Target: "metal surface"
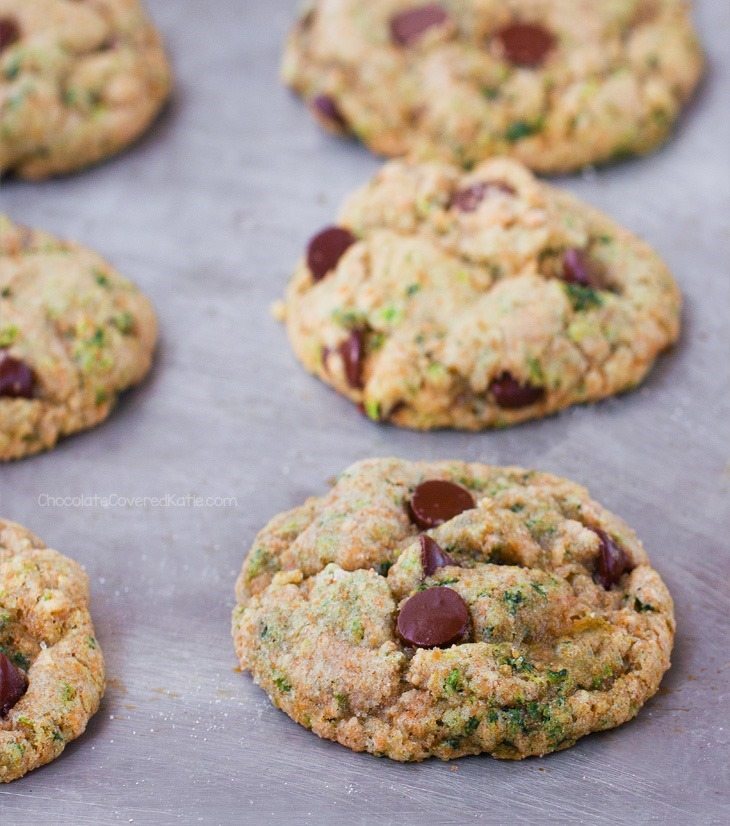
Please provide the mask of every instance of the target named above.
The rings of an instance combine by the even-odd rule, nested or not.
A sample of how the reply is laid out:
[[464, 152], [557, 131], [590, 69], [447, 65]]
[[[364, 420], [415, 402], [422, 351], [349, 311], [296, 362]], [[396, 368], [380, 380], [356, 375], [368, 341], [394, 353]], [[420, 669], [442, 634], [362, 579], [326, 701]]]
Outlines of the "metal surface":
[[[730, 6], [726, 0], [701, 1], [696, 16], [711, 58], [711, 73], [672, 144], [652, 157], [559, 182], [640, 233], [668, 259], [686, 295], [685, 332], [680, 346], [660, 363], [643, 389], [625, 397], [501, 433], [418, 435], [368, 423], [340, 398], [300, 370], [267, 307], [282, 291], [293, 263], [311, 233], [329, 221], [344, 194], [367, 179], [379, 164], [363, 148], [325, 137], [276, 79], [280, 44], [294, 12], [295, 0], [211, 0], [207, 2], [149, 2], [174, 57], [178, 78], [177, 98], [153, 132], [131, 151], [87, 173], [39, 185], [3, 183], [0, 206], [16, 218], [96, 247], [152, 296], [159, 311], [163, 337], [155, 372], [142, 388], [128, 395], [109, 422], [40, 457], [0, 468], [0, 514], [20, 522], [86, 566], [93, 586], [93, 613], [108, 662], [109, 690], [100, 714], [58, 761], [0, 790], [0, 823], [20, 823], [354, 823], [719, 823], [729, 821], [728, 602], [730, 513], [730, 110]], [[679, 628], [673, 666], [659, 695], [628, 726], [586, 739], [565, 753], [515, 764], [479, 758], [405, 766], [348, 751], [295, 726], [235, 666], [228, 626], [234, 579], [254, 534], [270, 516], [326, 489], [326, 480], [356, 459], [375, 455], [520, 463], [575, 478], [636, 528], [675, 596]], [[232, 506], [47, 506], [49, 497], [86, 495], [235, 497]]]

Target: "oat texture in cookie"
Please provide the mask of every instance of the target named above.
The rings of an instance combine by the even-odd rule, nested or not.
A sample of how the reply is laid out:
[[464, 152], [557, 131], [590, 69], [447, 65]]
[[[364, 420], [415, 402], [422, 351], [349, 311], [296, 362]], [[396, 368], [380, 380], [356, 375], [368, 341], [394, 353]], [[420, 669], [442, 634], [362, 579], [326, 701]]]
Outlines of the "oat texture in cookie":
[[451, 164], [391, 161], [343, 207], [338, 223], [312, 238], [290, 284], [283, 309], [293, 350], [307, 369], [364, 408], [371, 418], [419, 429], [446, 427], [473, 429], [507, 425], [553, 413], [572, 404], [600, 399], [632, 388], [642, 381], [658, 354], [674, 342], [679, 335], [681, 296], [666, 266], [653, 250], [612, 220], [567, 193], [537, 180], [524, 166], [510, 159], [491, 159], [467, 174]]
[[9, 782], [58, 757], [68, 743], [83, 733], [90, 718], [98, 709], [105, 685], [104, 662], [88, 610], [88, 585], [86, 575], [77, 563], [48, 548], [35, 536], [19, 525], [0, 519], [0, 782]]
[[15, 459], [53, 447], [59, 437], [93, 426], [107, 417], [121, 391], [140, 381], [150, 368], [157, 332], [156, 317], [149, 301], [93, 251], [15, 224], [0, 215], [0, 461]]
[[415, 463], [392, 459], [363, 461], [346, 470], [329, 493], [275, 518], [257, 535], [237, 583], [232, 635], [240, 662], [276, 705], [304, 727], [353, 749], [404, 761], [485, 753], [501, 758], [517, 759], [564, 749], [591, 732], [612, 728], [630, 720], [656, 691], [669, 664], [675, 628], [672, 599], [633, 531], [574, 483], [544, 473], [455, 462]]
[[0, 0], [0, 177], [5, 171], [24, 178], [39, 179], [85, 167], [119, 152], [146, 130], [168, 96], [171, 82], [170, 71], [159, 36], [137, 0]]
[[702, 74], [703, 59], [686, 2], [677, 0], [444, 0], [434, 3], [411, 0], [316, 0], [307, 7], [288, 40], [283, 67], [283, 80], [306, 99], [315, 117], [333, 132], [355, 135], [376, 152], [391, 156], [410, 153], [453, 161], [466, 166], [498, 154], [509, 154], [541, 173], [566, 171], [636, 153], [646, 153], [665, 140]]

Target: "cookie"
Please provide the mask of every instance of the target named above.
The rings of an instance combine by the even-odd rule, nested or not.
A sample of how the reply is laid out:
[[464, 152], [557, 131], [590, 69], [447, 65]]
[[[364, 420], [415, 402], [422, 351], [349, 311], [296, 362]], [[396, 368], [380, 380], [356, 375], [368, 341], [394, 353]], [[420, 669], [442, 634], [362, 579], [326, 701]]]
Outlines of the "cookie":
[[157, 32], [137, 0], [0, 0], [0, 176], [6, 171], [22, 178], [37, 179], [73, 171], [112, 156], [137, 139], [149, 126], [169, 94], [171, 81], [170, 69]]
[[157, 336], [156, 318], [149, 300], [93, 251], [14, 224], [7, 218], [0, 215], [0, 461], [15, 459], [53, 447], [60, 437], [91, 427], [107, 417], [121, 391], [140, 381], [149, 370]]
[[420, 463], [384, 459], [362, 461], [345, 471], [329, 493], [277, 517], [256, 537], [237, 583], [232, 635], [241, 665], [288, 716], [319, 735], [353, 749], [404, 761], [485, 753], [514, 760], [566, 748], [588, 733], [615, 727], [633, 718], [657, 689], [669, 663], [675, 628], [672, 599], [633, 531], [572, 482], [539, 472], [458, 462]]
[[35, 536], [19, 525], [0, 519], [0, 782], [9, 782], [58, 757], [68, 743], [83, 733], [90, 718], [98, 709], [105, 687], [104, 662], [88, 610], [88, 584], [86, 575], [78, 564], [46, 546]]
[[520, 164], [509, 159], [491, 159], [467, 174], [451, 164], [391, 161], [343, 207], [338, 224], [315, 235], [296, 271], [281, 309], [295, 353], [307, 369], [364, 408], [371, 418], [419, 429], [450, 427], [470, 430], [508, 425], [549, 414], [575, 403], [596, 400], [633, 388], [643, 379], [659, 353], [679, 337], [681, 296], [666, 266], [649, 247], [601, 213], [568, 194], [541, 182]]
[[666, 139], [702, 74], [703, 60], [686, 1], [680, 0], [621, 0], [599, 3], [588, 0], [445, 0], [428, 4], [412, 0], [314, 0], [296, 25], [287, 44], [283, 67], [283, 80], [306, 99], [314, 116], [332, 132], [354, 135], [377, 153], [392, 156], [415, 153], [422, 159], [437, 158], [468, 166], [494, 155], [512, 155], [539, 173], [561, 172], [652, 150]]

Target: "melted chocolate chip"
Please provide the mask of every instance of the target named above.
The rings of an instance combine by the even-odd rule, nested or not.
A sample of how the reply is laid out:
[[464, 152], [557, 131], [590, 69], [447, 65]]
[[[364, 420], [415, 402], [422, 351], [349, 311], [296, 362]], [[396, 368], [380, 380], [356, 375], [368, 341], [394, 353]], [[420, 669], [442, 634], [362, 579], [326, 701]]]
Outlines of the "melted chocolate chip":
[[20, 39], [20, 29], [16, 21], [10, 17], [2, 17], [0, 20], [0, 52], [12, 45]]
[[28, 685], [28, 679], [24, 672], [14, 665], [5, 653], [0, 652], [0, 718], [5, 717], [10, 710], [26, 692]]
[[594, 532], [598, 535], [601, 542], [594, 579], [600, 585], [607, 590], [619, 582], [623, 574], [633, 570], [630, 561], [625, 551], [602, 529], [593, 528]]
[[515, 22], [505, 27], [496, 34], [503, 48], [506, 59], [514, 65], [530, 68], [536, 68], [541, 64], [555, 43], [555, 37], [541, 25], [537, 24]]
[[357, 240], [352, 233], [342, 227], [332, 226], [323, 230], [313, 237], [309, 243], [307, 251], [307, 263], [315, 281], [319, 281], [335, 268], [343, 255]]
[[563, 279], [566, 283], [575, 284], [580, 286], [597, 288], [601, 287], [603, 280], [603, 273], [599, 264], [590, 258], [584, 250], [573, 248], [565, 251], [563, 258]]
[[32, 399], [35, 383], [34, 374], [30, 367], [20, 360], [6, 354], [7, 353], [0, 348], [0, 397]]
[[420, 537], [421, 553], [421, 558], [424, 575], [429, 576], [433, 575], [438, 568], [449, 566], [453, 566], [457, 564], [430, 536], [423, 535]]
[[533, 385], [529, 383], [521, 384], [509, 372], [505, 371], [492, 381], [489, 389], [497, 405], [504, 409], [518, 409], [530, 406], [541, 400], [544, 396], [545, 392], [544, 388]]
[[420, 528], [426, 530], [436, 527], [452, 519], [461, 513], [476, 507], [475, 501], [469, 491], [457, 484], [444, 480], [428, 480], [417, 486], [408, 505], [409, 518]]
[[331, 96], [324, 94], [319, 94], [313, 98], [310, 104], [315, 114], [325, 122], [325, 124], [339, 131], [347, 130], [348, 126], [347, 121], [337, 103]]
[[493, 182], [478, 182], [464, 189], [458, 191], [452, 196], [450, 207], [458, 210], [462, 212], [474, 212], [479, 206], [490, 191], [499, 191], [511, 195], [515, 194], [515, 190], [509, 185], [503, 182], [495, 181]]
[[407, 46], [417, 42], [426, 31], [435, 26], [441, 25], [448, 20], [449, 16], [445, 9], [437, 3], [432, 3], [410, 9], [395, 15], [391, 18], [390, 25], [392, 40], [399, 45]]
[[447, 647], [466, 639], [469, 632], [470, 617], [467, 605], [457, 592], [447, 587], [435, 587], [417, 593], [405, 602], [399, 613], [397, 621], [397, 631], [400, 638], [405, 644], [421, 648]]
[[343, 362], [345, 377], [349, 385], [354, 389], [362, 389], [364, 385], [362, 375], [365, 350], [365, 335], [364, 331], [355, 329], [351, 331], [349, 336], [338, 347], [338, 351]]

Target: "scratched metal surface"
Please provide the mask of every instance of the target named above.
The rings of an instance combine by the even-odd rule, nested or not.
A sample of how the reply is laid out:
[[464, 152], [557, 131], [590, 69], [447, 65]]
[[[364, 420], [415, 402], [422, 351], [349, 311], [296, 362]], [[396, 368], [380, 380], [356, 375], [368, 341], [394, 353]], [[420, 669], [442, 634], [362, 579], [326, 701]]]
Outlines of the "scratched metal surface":
[[[300, 104], [277, 85], [279, 44], [294, 12], [295, 0], [175, 2], [149, 2], [174, 56], [179, 81], [175, 102], [150, 136], [130, 152], [90, 172], [41, 185], [3, 184], [0, 206], [22, 221], [77, 239], [98, 249], [151, 294], [159, 310], [163, 340], [154, 374], [142, 388], [128, 395], [108, 424], [67, 441], [51, 454], [0, 468], [0, 514], [23, 523], [86, 566], [92, 582], [95, 623], [106, 654], [110, 679], [107, 697], [87, 733], [53, 764], [0, 790], [1, 823], [353, 823], [721, 823], [730, 820], [727, 585], [730, 574], [730, 333], [730, 110], [730, 6], [726, 0], [701, 1], [697, 17], [712, 60], [711, 75], [674, 141], [658, 155], [562, 183], [649, 239], [670, 262], [686, 294], [685, 335], [677, 350], [662, 361], [642, 390], [623, 398], [501, 433], [421, 435], [369, 424], [344, 402], [299, 369], [267, 307], [282, 291], [291, 266], [311, 232], [329, 221], [342, 195], [371, 175], [379, 163], [359, 147], [327, 138], [313, 126]], [[480, 758], [406, 766], [351, 753], [294, 725], [245, 677], [235, 673], [228, 628], [234, 578], [254, 533], [272, 515], [324, 490], [326, 479], [360, 457], [392, 454], [412, 458], [458, 458], [530, 465], [575, 478], [636, 527], [675, 596], [679, 629], [673, 665], [661, 692], [632, 724], [583, 741], [568, 752], [515, 764]], [[45, 507], [43, 496], [185, 496], [236, 497], [233, 507]]]

